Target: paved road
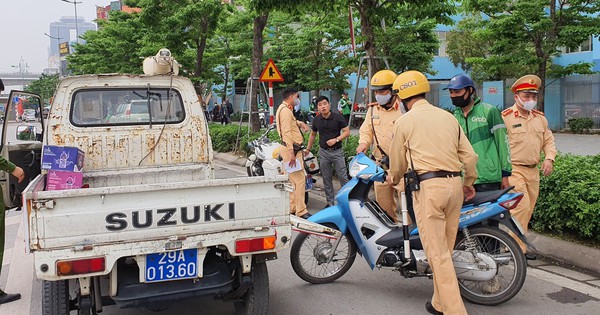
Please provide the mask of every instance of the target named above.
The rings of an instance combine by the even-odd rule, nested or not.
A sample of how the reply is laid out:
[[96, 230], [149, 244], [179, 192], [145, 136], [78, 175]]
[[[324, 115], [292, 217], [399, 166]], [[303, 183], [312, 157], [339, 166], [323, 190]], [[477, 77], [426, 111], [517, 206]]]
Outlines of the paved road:
[[[284, 250], [279, 254], [279, 259], [268, 263], [270, 280], [270, 314], [386, 314], [390, 313], [407, 314], [426, 314], [423, 303], [431, 297], [433, 287], [430, 279], [404, 279], [397, 273], [389, 271], [371, 271], [365, 262], [358, 257], [350, 271], [343, 277], [334, 283], [322, 285], [311, 285], [303, 281], [294, 274], [289, 262], [289, 250]], [[519, 295], [507, 303], [494, 307], [488, 307], [465, 303], [470, 314], [502, 315], [527, 313], [534, 314], [596, 314], [600, 306], [600, 279], [593, 276], [554, 266], [540, 261], [528, 269], [528, 278]], [[24, 297], [19, 301], [0, 306], [0, 314], [41, 314], [41, 281], [35, 280], [32, 268], [32, 258], [24, 253], [20, 227], [20, 212], [9, 211], [7, 221], [7, 247], [0, 286], [11, 292], [20, 292]], [[166, 310], [155, 312], [145, 309], [130, 309], [122, 310], [113, 306], [105, 307], [103, 314], [148, 315], [154, 314], [161, 315], [171, 314], [186, 315], [198, 314], [200, 309], [205, 314], [233, 314], [232, 305], [209, 299], [198, 299], [179, 303]], [[221, 178], [245, 176], [244, 168], [227, 165], [217, 164], [217, 175]], [[320, 209], [325, 205], [324, 198], [318, 194], [311, 194], [309, 208], [313, 211]]]

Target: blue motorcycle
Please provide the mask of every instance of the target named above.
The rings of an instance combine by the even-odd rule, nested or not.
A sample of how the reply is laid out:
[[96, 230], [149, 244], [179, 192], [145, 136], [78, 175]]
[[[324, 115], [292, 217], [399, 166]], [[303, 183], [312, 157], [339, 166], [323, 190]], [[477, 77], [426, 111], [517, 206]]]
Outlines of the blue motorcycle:
[[[385, 171], [373, 161], [363, 154], [359, 154], [351, 162], [349, 168], [352, 179], [340, 189], [336, 197], [338, 205], [327, 208], [313, 215], [307, 221], [297, 217], [291, 220], [295, 230], [299, 231], [291, 247], [291, 263], [296, 274], [305, 281], [316, 284], [332, 282], [345, 274], [354, 262], [357, 252], [364, 258], [372, 269], [385, 269], [397, 271], [406, 278], [419, 277], [433, 277], [432, 271], [419, 237], [419, 231], [416, 225], [396, 225], [375, 200], [371, 200], [368, 196], [374, 181], [385, 181]], [[518, 244], [505, 230], [509, 230], [529, 245], [519, 223], [511, 217], [509, 210], [514, 208], [524, 196], [520, 193], [508, 193], [511, 187], [503, 190], [479, 193], [463, 205], [453, 260], [462, 296], [470, 302], [485, 305], [498, 305], [511, 299], [519, 292], [526, 278], [526, 260]], [[401, 201], [403, 222], [407, 222], [408, 216], [415, 217], [409, 212], [404, 193]]]

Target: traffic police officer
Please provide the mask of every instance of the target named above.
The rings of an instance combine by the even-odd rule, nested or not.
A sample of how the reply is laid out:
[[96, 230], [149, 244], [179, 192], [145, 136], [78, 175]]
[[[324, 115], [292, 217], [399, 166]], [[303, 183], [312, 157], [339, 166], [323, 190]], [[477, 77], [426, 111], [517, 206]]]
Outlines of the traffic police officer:
[[[402, 114], [400, 107], [400, 100], [392, 92], [392, 85], [397, 74], [390, 70], [381, 70], [374, 74], [371, 80], [371, 90], [374, 91], [377, 102], [369, 104], [369, 110], [367, 111], [365, 119], [360, 128], [359, 144], [355, 153], [365, 153], [370, 147], [376, 161], [381, 163], [383, 159], [389, 160], [388, 156], [392, 139], [394, 121], [399, 118]], [[402, 188], [402, 183], [394, 186], [387, 182], [376, 182], [374, 188], [376, 199], [381, 208], [392, 218], [394, 222], [398, 222], [396, 195], [399, 198]]]
[[[538, 89], [541, 84], [540, 78], [534, 75], [526, 75], [517, 80], [511, 87], [514, 96], [515, 104], [502, 112], [503, 119], [507, 127], [511, 154], [511, 159], [513, 166], [512, 174], [509, 178], [509, 184], [515, 186], [515, 190], [524, 194], [523, 198], [515, 208], [511, 211], [511, 215], [517, 219], [526, 232], [539, 194], [539, 171], [537, 167], [540, 162], [540, 153], [544, 152], [545, 157], [541, 169], [544, 176], [549, 176], [553, 170], [553, 163], [557, 153], [552, 132], [548, 129], [548, 122], [543, 113], [534, 109], [537, 105]], [[521, 247], [527, 259], [536, 259], [535, 255], [528, 253], [526, 245], [517, 237], [513, 236]]]
[[[477, 156], [457, 121], [452, 115], [444, 110], [430, 104], [425, 98], [425, 94], [430, 91], [429, 82], [423, 74], [417, 71], [407, 71], [399, 75], [394, 81], [393, 88], [406, 107], [407, 113], [397, 120], [394, 127], [394, 136], [390, 151], [391, 166], [389, 172], [393, 184], [398, 184], [404, 176], [408, 179], [406, 185], [411, 188], [416, 219], [424, 249], [433, 272], [434, 292], [431, 302], [426, 302], [426, 310], [432, 314], [467, 314], [460, 292], [452, 260], [452, 254], [457, 233], [461, 207], [465, 196], [468, 200], [476, 194], [473, 185], [477, 177], [476, 170]], [[460, 176], [464, 168], [464, 181]]]
[[[283, 144], [280, 148], [280, 154], [283, 160], [284, 166], [284, 172], [288, 167], [293, 168], [297, 168], [297, 162], [303, 164], [303, 154], [300, 148], [304, 140], [300, 127], [305, 131], [309, 130], [308, 126], [304, 123], [296, 119], [293, 112], [294, 107], [298, 107], [300, 103], [298, 91], [292, 88], [288, 88], [283, 91], [283, 101], [276, 112], [277, 126], [278, 133], [282, 140]], [[310, 216], [306, 208], [305, 199], [305, 186], [306, 180], [303, 165], [296, 171], [289, 173], [289, 179], [294, 185], [295, 189], [290, 194], [290, 213], [306, 219]]]

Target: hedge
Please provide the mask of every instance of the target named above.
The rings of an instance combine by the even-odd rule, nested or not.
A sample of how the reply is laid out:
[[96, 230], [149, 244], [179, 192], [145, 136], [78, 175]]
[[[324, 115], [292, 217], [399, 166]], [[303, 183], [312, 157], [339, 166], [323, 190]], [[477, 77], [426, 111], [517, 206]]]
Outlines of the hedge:
[[[234, 152], [244, 154], [247, 156], [252, 153], [249, 149], [247, 143], [251, 140], [256, 139], [265, 132], [264, 128], [259, 132], [255, 133], [251, 132], [248, 136], [248, 127], [244, 126], [240, 127], [236, 124], [223, 125], [216, 123], [209, 123], [209, 132], [211, 136], [213, 150], [219, 152]], [[349, 158], [355, 155], [359, 137], [352, 134], [347, 140], [344, 140], [344, 146], [343, 146], [345, 157]], [[277, 142], [281, 141], [275, 129], [268, 134], [269, 139]], [[317, 135], [317, 139], [310, 150], [316, 155], [319, 149]], [[308, 144], [309, 133], [304, 133], [305, 144]], [[235, 147], [236, 139], [238, 136], [238, 129], [239, 131], [240, 137], [237, 148]]]
[[[540, 193], [531, 222], [532, 229], [540, 232], [565, 233], [588, 239], [600, 240], [600, 155], [592, 156], [577, 156], [569, 154], [559, 154], [556, 158], [553, 173], [548, 177], [540, 175]], [[227, 152], [234, 151], [238, 129], [237, 124], [221, 125], [215, 123], [209, 125], [214, 150], [220, 152]], [[247, 155], [251, 153], [247, 146], [248, 139], [257, 139], [264, 131], [247, 135], [247, 127], [242, 127], [240, 131], [241, 137], [236, 151]], [[346, 158], [354, 156], [358, 141], [358, 136], [351, 135], [343, 147]], [[280, 141], [276, 131], [271, 131], [268, 137], [274, 141]], [[316, 140], [311, 151], [316, 155], [319, 148]], [[305, 143], [308, 143], [308, 134], [305, 134]]]
[[600, 155], [592, 156], [579, 156], [568, 154], [559, 154], [555, 160], [553, 173], [547, 177], [541, 175], [540, 186], [540, 195], [534, 211], [531, 224], [534, 229], [542, 232], [546, 231], [560, 234], [564, 233], [573, 234], [579, 237], [600, 240]]

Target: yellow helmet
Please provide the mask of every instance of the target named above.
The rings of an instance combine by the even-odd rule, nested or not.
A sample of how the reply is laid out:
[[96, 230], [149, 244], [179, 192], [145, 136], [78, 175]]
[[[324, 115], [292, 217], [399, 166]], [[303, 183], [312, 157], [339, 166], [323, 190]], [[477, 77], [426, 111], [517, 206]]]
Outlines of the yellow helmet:
[[430, 90], [430, 85], [427, 79], [424, 74], [418, 71], [411, 70], [402, 73], [395, 78], [393, 85], [393, 93], [397, 93], [401, 100], [407, 99], [413, 96], [429, 92]]
[[376, 72], [371, 79], [370, 83], [371, 85], [370, 89], [373, 90], [391, 89], [393, 83], [397, 76], [397, 74], [390, 70], [381, 70]]

